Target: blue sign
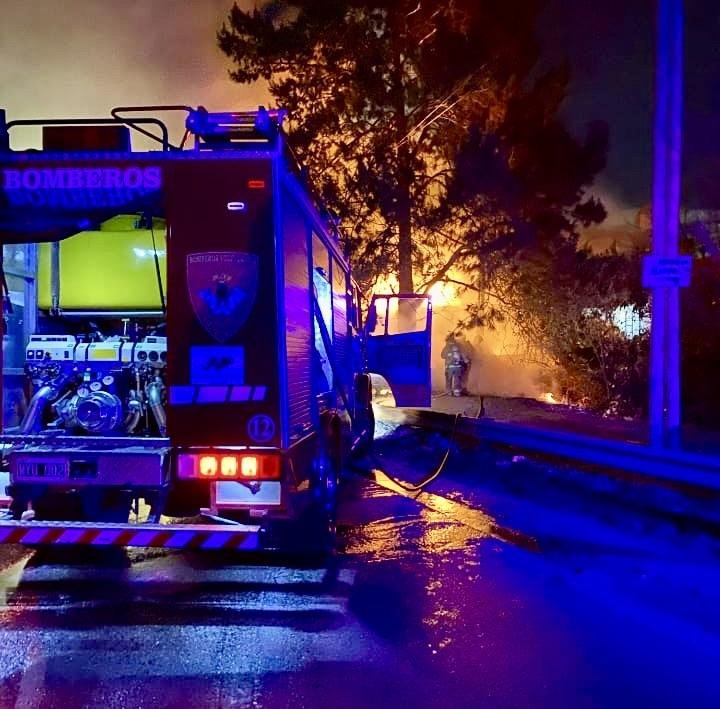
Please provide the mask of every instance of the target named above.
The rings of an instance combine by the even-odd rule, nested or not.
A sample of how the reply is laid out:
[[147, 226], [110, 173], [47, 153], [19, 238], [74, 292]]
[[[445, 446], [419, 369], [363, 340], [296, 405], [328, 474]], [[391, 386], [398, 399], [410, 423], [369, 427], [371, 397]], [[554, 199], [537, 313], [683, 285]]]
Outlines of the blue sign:
[[190, 352], [190, 383], [195, 386], [212, 385], [221, 385], [236, 386], [244, 384], [244, 348], [240, 346], [192, 346]]
[[692, 258], [686, 254], [672, 257], [664, 257], [653, 255], [648, 255], [643, 258], [643, 284], [644, 288], [667, 287], [689, 287], [691, 279]]

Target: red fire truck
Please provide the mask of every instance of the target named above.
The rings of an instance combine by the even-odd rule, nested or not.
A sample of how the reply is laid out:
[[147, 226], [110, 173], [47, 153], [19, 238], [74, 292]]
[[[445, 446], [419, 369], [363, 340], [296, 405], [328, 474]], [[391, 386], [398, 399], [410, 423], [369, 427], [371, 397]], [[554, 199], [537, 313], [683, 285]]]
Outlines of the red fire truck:
[[[287, 540], [329, 538], [333, 532], [336, 488], [344, 456], [370, 442], [374, 428], [368, 372], [376, 372], [388, 378], [398, 405], [429, 405], [431, 305], [427, 297], [412, 295], [375, 296], [363, 327], [359, 292], [331, 223], [305, 185], [287, 147], [280, 110], [220, 114], [178, 106], [113, 109], [110, 119], [8, 120], [0, 110], [0, 231], [4, 312], [2, 469], [7, 478], [7, 508], [0, 522], [0, 543], [101, 545], [251, 549], [284, 545]], [[171, 145], [162, 115], [169, 110], [186, 110], [186, 132], [181, 145]], [[42, 149], [16, 149], [16, 131], [42, 131]], [[135, 134], [161, 144], [157, 150], [133, 151]]]

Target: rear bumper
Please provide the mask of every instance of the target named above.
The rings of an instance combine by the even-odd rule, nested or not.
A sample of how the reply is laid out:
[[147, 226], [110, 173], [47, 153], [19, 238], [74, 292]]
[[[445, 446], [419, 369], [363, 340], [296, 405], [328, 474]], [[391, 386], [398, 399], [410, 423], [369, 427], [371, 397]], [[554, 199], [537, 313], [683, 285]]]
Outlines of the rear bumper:
[[109, 546], [130, 547], [149, 547], [173, 549], [229, 550], [250, 551], [260, 549], [260, 527], [252, 525], [184, 525], [91, 523], [0, 521], [0, 544]]

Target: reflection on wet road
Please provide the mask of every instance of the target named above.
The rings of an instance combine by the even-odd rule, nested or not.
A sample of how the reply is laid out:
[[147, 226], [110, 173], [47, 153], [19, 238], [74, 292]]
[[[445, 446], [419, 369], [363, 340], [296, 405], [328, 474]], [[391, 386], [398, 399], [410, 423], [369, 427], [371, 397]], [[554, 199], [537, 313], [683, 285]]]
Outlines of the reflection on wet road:
[[[341, 512], [340, 549], [333, 561], [317, 569], [270, 557], [234, 557], [184, 553], [130, 552], [95, 559], [69, 551], [28, 554], [6, 549], [0, 580], [0, 707], [356, 707], [373, 706], [452, 707], [548, 707], [717, 705], [720, 621], [708, 583], [717, 575], [714, 553], [687, 559], [661, 546], [648, 554], [595, 556], [549, 553], [528, 534], [500, 523], [469, 494], [449, 496], [439, 487], [417, 496], [400, 493], [379, 473], [377, 480], [352, 479], [345, 488]], [[678, 609], [689, 601], [706, 608], [703, 621]]]

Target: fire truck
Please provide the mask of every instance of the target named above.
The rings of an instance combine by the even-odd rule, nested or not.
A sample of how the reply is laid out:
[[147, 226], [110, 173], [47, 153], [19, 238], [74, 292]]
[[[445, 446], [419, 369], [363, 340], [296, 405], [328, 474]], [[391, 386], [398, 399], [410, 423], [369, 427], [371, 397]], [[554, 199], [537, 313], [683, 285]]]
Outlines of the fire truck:
[[[0, 229], [4, 325], [2, 373], [3, 425], [1, 444], [6, 508], [0, 520], [0, 543], [90, 545], [252, 550], [333, 537], [337, 486], [345, 458], [371, 444], [374, 424], [369, 373], [374, 371], [388, 379], [399, 406], [429, 405], [431, 304], [427, 297], [410, 294], [374, 296], [366, 309], [332, 221], [308, 188], [290, 150], [280, 110], [212, 113], [201, 107], [160, 106], [115, 108], [107, 118], [9, 120], [0, 110]], [[180, 145], [170, 142], [167, 112], [184, 111], [185, 133]], [[42, 148], [16, 148], [19, 131], [40, 132]]]

